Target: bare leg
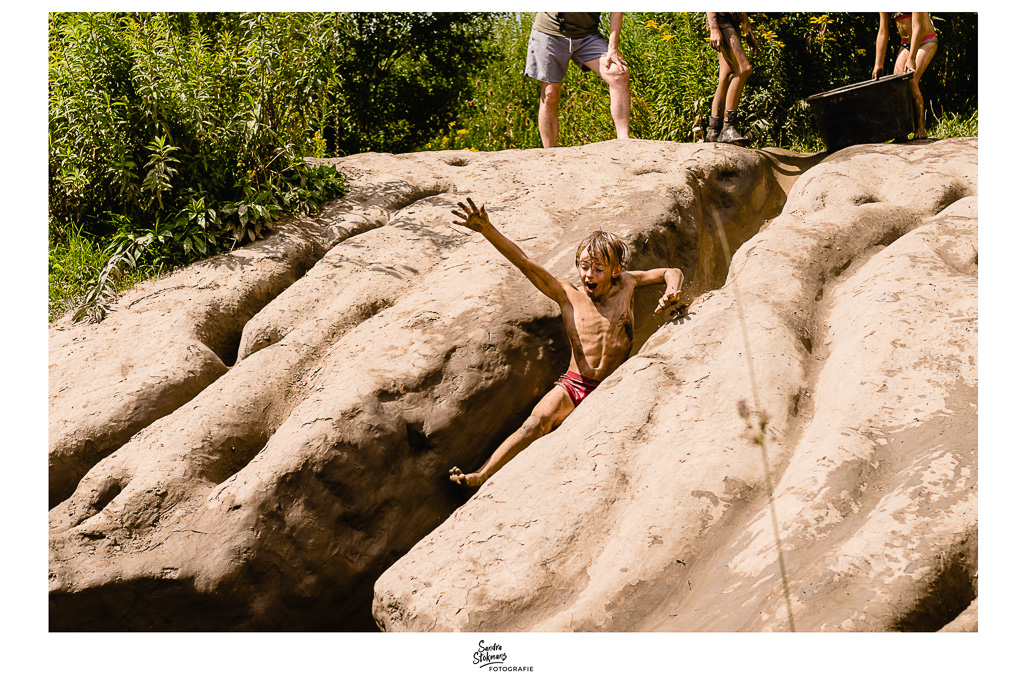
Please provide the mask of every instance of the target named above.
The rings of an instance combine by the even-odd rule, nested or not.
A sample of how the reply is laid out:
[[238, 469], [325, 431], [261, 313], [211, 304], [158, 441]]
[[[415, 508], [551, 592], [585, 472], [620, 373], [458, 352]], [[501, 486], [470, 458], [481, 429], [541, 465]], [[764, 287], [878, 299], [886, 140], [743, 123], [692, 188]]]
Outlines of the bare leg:
[[558, 118], [558, 108], [562, 83], [541, 82], [540, 106], [538, 113], [538, 124], [543, 147], [547, 148], [556, 147], [559, 127]]
[[916, 118], [914, 139], [927, 139], [927, 133], [924, 123], [925, 114], [923, 98], [919, 85], [920, 80], [937, 51], [937, 42], [924, 44], [919, 47], [915, 65], [909, 65], [909, 50], [903, 49], [899, 54], [894, 73], [904, 73], [908, 66], [913, 68], [914, 74], [911, 80], [913, 99], [914, 97]]
[[600, 58], [586, 62], [586, 66], [599, 75], [609, 86], [611, 116], [616, 130], [616, 139], [629, 139], [629, 119], [630, 97], [628, 72], [624, 72], [618, 65], [613, 63], [606, 69], [602, 66]]
[[711, 115], [720, 118], [724, 115], [726, 93], [728, 92], [729, 84], [733, 77], [732, 69], [723, 52], [718, 52], [719, 64], [719, 74], [718, 81], [712, 103], [711, 110]]
[[473, 487], [481, 485], [510, 460], [543, 435], [547, 434], [560, 425], [575, 407], [566, 390], [560, 386], [556, 386], [541, 399], [521, 428], [507, 438], [477, 472], [465, 474], [455, 466], [449, 471], [450, 479], [457, 483]]
[[896, 74], [903, 74], [907, 69], [907, 65], [909, 58], [909, 51], [905, 48], [901, 48], [896, 60], [893, 73]]
[[724, 58], [730, 66], [732, 77], [729, 82], [725, 98], [725, 110], [737, 110], [745, 83], [752, 73], [752, 68], [744, 50], [741, 39], [737, 31], [730, 28], [723, 28], [722, 33], [722, 50], [720, 54], [720, 59]]

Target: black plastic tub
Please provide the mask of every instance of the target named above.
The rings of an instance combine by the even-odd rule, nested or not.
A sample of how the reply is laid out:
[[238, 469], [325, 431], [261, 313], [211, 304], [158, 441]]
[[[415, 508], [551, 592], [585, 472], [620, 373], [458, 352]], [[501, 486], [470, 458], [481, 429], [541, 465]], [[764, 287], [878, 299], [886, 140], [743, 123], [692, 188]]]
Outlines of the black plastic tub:
[[827, 150], [831, 152], [855, 144], [884, 142], [898, 138], [905, 138], [916, 129], [911, 79], [913, 74], [905, 73], [861, 82], [811, 96], [806, 99], [812, 109]]

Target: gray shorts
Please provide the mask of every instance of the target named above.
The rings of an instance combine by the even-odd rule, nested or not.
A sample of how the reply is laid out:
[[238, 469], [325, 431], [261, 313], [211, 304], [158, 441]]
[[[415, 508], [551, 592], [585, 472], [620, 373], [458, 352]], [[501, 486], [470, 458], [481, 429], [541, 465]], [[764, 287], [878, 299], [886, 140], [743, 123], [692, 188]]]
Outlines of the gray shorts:
[[601, 57], [608, 51], [608, 44], [600, 34], [591, 34], [576, 38], [568, 38], [546, 34], [533, 29], [530, 36], [524, 74], [529, 77], [546, 83], [561, 83], [565, 76], [570, 60], [574, 62], [584, 71], [589, 70], [585, 63]]

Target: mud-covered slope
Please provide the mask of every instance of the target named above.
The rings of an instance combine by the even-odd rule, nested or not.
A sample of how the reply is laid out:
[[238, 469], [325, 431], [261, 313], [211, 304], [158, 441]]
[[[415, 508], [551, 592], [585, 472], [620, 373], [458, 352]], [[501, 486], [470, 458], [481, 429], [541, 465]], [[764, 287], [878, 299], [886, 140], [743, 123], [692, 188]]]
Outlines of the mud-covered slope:
[[[687, 302], [723, 284], [727, 270], [709, 218], [719, 217], [735, 249], [781, 211], [787, 187], [816, 159], [713, 145], [681, 145], [648, 141], [612, 141], [579, 148], [478, 153], [365, 154], [334, 161], [350, 178], [351, 191], [318, 219], [287, 223], [265, 240], [136, 288], [98, 325], [59, 322], [50, 329], [50, 623], [52, 629], [372, 629], [372, 586], [380, 575], [466, 500], [445, 477], [450, 466], [477, 467], [565, 369], [569, 352], [555, 309], [482, 239], [452, 225], [450, 210], [466, 195], [486, 204], [494, 222], [557, 276], [572, 277], [575, 246], [596, 227], [620, 234], [632, 248], [631, 268], [678, 265], [687, 273]], [[637, 298], [637, 347], [670, 318], [651, 314], [660, 293], [652, 288]], [[630, 430], [669, 429], [628, 408], [620, 422]], [[677, 319], [668, 328], [690, 326]]]
[[[725, 287], [700, 296], [685, 318], [663, 326], [556, 430], [517, 456], [447, 520], [384, 573], [375, 586], [374, 617], [387, 630], [489, 631], [524, 630], [830, 631], [977, 629], [977, 531], [978, 247], [977, 140], [961, 139], [906, 145], [859, 145], [830, 156], [797, 180], [781, 215], [737, 251]], [[737, 407], [742, 402], [767, 416], [767, 438], [763, 452]], [[716, 212], [705, 209], [696, 221], [710, 232]]]

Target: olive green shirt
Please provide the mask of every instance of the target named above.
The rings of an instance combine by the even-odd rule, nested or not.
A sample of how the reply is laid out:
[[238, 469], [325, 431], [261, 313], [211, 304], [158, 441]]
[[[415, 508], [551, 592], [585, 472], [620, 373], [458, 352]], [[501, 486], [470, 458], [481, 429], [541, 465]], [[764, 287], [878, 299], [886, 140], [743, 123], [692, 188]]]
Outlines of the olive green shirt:
[[538, 12], [532, 28], [542, 33], [570, 38], [577, 38], [592, 34], [599, 34], [601, 12]]

